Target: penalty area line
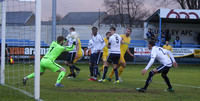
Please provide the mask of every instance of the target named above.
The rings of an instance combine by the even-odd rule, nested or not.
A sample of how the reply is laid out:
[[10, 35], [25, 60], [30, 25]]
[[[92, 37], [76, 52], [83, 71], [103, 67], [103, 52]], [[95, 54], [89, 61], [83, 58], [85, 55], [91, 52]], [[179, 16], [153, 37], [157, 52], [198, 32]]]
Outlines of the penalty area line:
[[[5, 86], [13, 89], [19, 91], [32, 98], [34, 98], [34, 96], [30, 93], [24, 90], [11, 86], [5, 84], [2, 86]], [[38, 101], [44, 101], [41, 99], [35, 99]]]

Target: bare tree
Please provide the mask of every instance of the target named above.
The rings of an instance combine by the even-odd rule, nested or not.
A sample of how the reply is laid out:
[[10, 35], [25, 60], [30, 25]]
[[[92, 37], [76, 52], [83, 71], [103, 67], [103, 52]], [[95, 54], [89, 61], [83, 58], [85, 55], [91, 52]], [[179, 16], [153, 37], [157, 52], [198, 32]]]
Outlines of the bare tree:
[[120, 16], [120, 23], [123, 27], [125, 25], [125, 21], [124, 14], [128, 14], [129, 24], [127, 25], [132, 26], [134, 21], [140, 21], [147, 17], [149, 14], [147, 9], [145, 9], [143, 2], [145, 0], [104, 0], [104, 5], [106, 6], [107, 12], [111, 15], [116, 15]]
[[[162, 0], [159, 2], [159, 6], [163, 6], [170, 5], [178, 4], [182, 9], [200, 9], [200, 0]], [[155, 0], [155, 2], [158, 2], [158, 0]]]

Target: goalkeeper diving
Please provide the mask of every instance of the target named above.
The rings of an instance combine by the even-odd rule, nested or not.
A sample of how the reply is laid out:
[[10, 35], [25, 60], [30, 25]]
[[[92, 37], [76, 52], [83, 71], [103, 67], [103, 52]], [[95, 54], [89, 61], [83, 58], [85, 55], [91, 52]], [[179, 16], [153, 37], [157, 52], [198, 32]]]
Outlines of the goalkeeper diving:
[[[57, 79], [55, 86], [56, 87], [64, 87], [64, 86], [60, 84], [60, 83], [64, 76], [65, 78], [66, 71], [67, 70], [58, 64], [54, 62], [57, 57], [63, 52], [65, 51], [69, 51], [73, 50], [76, 44], [75, 42], [70, 46], [62, 46], [65, 42], [65, 38], [62, 36], [58, 36], [57, 39], [57, 41], [54, 41], [52, 42], [48, 51], [45, 55], [41, 60], [40, 67], [40, 75], [44, 74], [45, 70], [48, 69], [52, 71], [53, 72], [60, 72]], [[34, 78], [35, 76], [35, 74], [33, 73], [23, 78], [23, 84], [26, 85], [27, 80], [31, 78]]]

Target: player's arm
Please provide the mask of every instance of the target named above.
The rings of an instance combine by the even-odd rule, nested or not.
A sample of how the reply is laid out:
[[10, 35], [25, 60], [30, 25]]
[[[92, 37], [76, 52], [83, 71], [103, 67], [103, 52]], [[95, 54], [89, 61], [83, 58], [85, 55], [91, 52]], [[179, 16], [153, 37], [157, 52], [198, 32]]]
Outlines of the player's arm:
[[173, 63], [173, 65], [176, 69], [178, 66], [178, 65], [175, 60], [174, 57], [170, 51], [166, 50], [165, 49], [166, 52], [169, 56]]
[[111, 43], [113, 39], [112, 35], [109, 39], [108, 44], [108, 46], [106, 47], [110, 48]]
[[72, 46], [66, 46], [62, 47], [64, 48], [64, 51], [71, 51], [75, 48], [76, 44], [75, 41]]
[[130, 56], [134, 57], [134, 55], [130, 52], [129, 48], [127, 48], [127, 52]]
[[156, 57], [156, 51], [155, 53], [152, 49], [151, 56], [151, 58], [148, 64], [145, 68], [145, 69], [142, 70], [142, 74], [143, 76], [152, 65], [153, 64]]
[[172, 47], [171, 46], [170, 49], [172, 53], [173, 51]]
[[76, 54], [75, 58], [78, 58], [79, 46], [79, 42], [77, 38], [76, 41], [77, 42], [76, 45]]

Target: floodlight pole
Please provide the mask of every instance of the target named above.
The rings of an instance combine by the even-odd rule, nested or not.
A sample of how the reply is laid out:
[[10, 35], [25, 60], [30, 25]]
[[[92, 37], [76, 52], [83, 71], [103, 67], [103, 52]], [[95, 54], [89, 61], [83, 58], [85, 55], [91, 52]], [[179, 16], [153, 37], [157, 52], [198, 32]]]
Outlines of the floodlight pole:
[[1, 39], [2, 37], [1, 44], [1, 84], [4, 85], [5, 83], [5, 42], [6, 28], [6, 0], [1, 1], [2, 3], [2, 27], [1, 25], [2, 29], [1, 32], [2, 34]]
[[56, 0], [52, 0], [52, 41], [56, 40]]
[[34, 87], [34, 97], [35, 99], [39, 99], [40, 97], [40, 54], [41, 38], [41, 0], [36, 0], [36, 13], [35, 28], [36, 33], [35, 36], [35, 72]]

